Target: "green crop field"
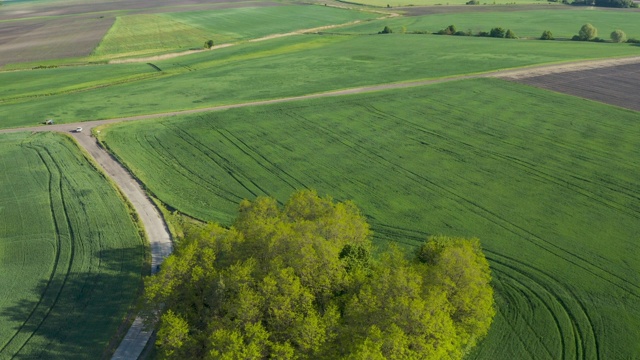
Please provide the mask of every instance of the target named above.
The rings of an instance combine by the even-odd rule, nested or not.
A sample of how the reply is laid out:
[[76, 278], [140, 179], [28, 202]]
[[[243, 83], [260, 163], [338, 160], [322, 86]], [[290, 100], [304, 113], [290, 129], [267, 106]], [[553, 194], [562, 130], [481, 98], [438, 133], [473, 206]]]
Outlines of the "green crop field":
[[273, 34], [290, 32], [297, 30], [370, 19], [381, 16], [377, 14], [345, 10], [332, 7], [316, 6], [302, 6], [250, 7], [209, 11], [132, 15], [118, 17], [114, 25], [94, 52], [94, 56], [100, 57], [108, 55], [128, 56], [196, 48], [201, 49], [205, 41], [210, 39], [219, 44], [258, 38]]
[[49, 68], [24, 71], [12, 71], [0, 73], [4, 86], [0, 88], [0, 102], [14, 101], [18, 100], [27, 101], [37, 101], [35, 98], [61, 94], [84, 91], [145, 79], [161, 75], [159, 71], [144, 63], [135, 63], [131, 64], [105, 65], [92, 65], [72, 67]]
[[589, 9], [582, 7], [560, 7], [553, 10], [540, 10], [497, 12], [469, 12], [393, 18], [368, 22], [334, 30], [331, 32], [358, 34], [367, 34], [376, 33], [388, 25], [396, 32], [401, 31], [403, 27], [409, 32], [436, 32], [452, 24], [460, 31], [470, 31], [475, 35], [480, 31], [488, 32], [491, 28], [500, 27], [513, 30], [518, 37], [539, 38], [544, 30], [550, 30], [556, 38], [570, 38], [578, 33], [581, 26], [586, 23], [590, 23], [598, 29], [598, 36], [608, 40], [611, 32], [617, 29], [621, 29], [631, 38], [640, 38], [640, 24], [638, 20], [639, 12], [627, 9]]
[[[151, 66], [129, 68], [129, 64], [87, 68], [96, 71], [90, 81], [109, 83], [108, 79], [98, 80], [99, 74], [108, 77], [130, 70], [118, 70], [120, 65], [132, 70], [140, 68], [141, 74], [152, 78], [126, 82], [56, 95], [28, 98], [23, 94], [38, 94], [37, 88], [17, 81], [12, 83], [10, 96], [19, 99], [6, 101], [0, 107], [0, 128], [15, 127], [35, 124], [51, 117], [62, 122], [83, 121], [206, 107], [210, 106], [299, 95], [353, 87], [475, 73], [537, 64], [638, 54], [638, 47], [622, 44], [558, 41], [542, 41], [424, 35], [393, 34], [376, 36], [312, 35], [300, 35], [256, 43], [248, 43], [214, 51], [154, 62], [162, 71], [158, 76], [149, 73]], [[47, 70], [49, 82], [43, 78], [37, 82], [45, 95], [55, 89], [55, 80], [59, 70], [63, 80], [74, 74], [61, 68]], [[19, 77], [22, 72], [0, 72], [0, 83]], [[66, 85], [82, 87], [81, 83]]]
[[372, 223], [378, 245], [394, 240], [410, 248], [431, 234], [479, 236], [492, 265], [499, 313], [489, 335], [470, 358], [487, 359], [633, 358], [640, 354], [640, 256], [638, 238], [640, 231], [640, 117], [639, 113], [494, 79], [475, 79], [416, 88], [239, 109], [151, 121], [112, 125], [101, 132], [105, 142], [160, 200], [194, 217], [228, 224], [235, 215], [239, 200], [266, 194], [283, 201], [296, 189], [312, 188], [340, 199], [353, 199]]
[[98, 173], [69, 138], [61, 135], [20, 133], [0, 136], [1, 181], [0, 194], [0, 322], [0, 359], [40, 358], [49, 359], [96, 359], [101, 357], [136, 297], [141, 282], [144, 258], [144, 245], [120, 197], [109, 182]]

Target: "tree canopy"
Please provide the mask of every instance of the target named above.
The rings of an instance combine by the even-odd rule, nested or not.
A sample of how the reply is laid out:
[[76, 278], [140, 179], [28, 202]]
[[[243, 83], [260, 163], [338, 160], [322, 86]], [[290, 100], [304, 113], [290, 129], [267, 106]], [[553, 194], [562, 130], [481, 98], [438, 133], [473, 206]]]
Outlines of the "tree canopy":
[[544, 30], [540, 38], [542, 40], [554, 40], [554, 38], [551, 31], [549, 30]]
[[273, 198], [263, 197], [241, 203], [238, 217], [229, 230], [213, 223], [198, 232], [188, 232], [164, 263], [159, 273], [147, 279], [145, 297], [149, 319], [160, 322], [156, 344], [162, 358], [241, 359], [362, 359], [411, 358], [430, 359], [461, 358], [488, 330], [494, 314], [489, 265], [481, 251], [479, 241], [439, 236], [430, 238], [412, 254], [394, 246], [373, 253], [370, 229], [364, 217], [352, 202], [335, 202], [328, 197], [322, 198], [312, 191], [301, 191], [294, 194], [282, 208]]
[[593, 39], [598, 36], [597, 35], [597, 30], [592, 24], [588, 23], [582, 26], [578, 34], [579, 40], [586, 41], [588, 41]]
[[633, 0], [595, 0], [595, 6], [606, 7], [622, 8], [639, 7], [635, 4]]
[[389, 34], [393, 33], [393, 31], [389, 26], [385, 26], [382, 31], [378, 32], [378, 34]]
[[611, 40], [616, 43], [623, 43], [627, 41], [627, 38], [625, 33], [621, 30], [614, 30], [610, 35]]

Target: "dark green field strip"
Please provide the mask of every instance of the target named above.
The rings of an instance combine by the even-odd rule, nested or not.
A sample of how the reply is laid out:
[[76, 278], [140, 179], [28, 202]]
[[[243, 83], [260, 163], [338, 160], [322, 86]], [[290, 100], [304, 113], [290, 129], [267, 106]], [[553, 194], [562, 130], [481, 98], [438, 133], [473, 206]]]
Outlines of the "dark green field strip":
[[640, 166], [640, 114], [499, 80], [479, 79], [402, 90], [223, 111], [202, 115], [115, 125], [104, 132], [106, 142], [155, 195], [171, 207], [201, 219], [229, 223], [238, 208], [235, 199], [267, 194], [284, 201], [294, 189], [309, 187], [341, 199], [353, 199], [370, 220], [379, 246], [393, 240], [410, 248], [432, 233], [480, 237], [495, 274], [499, 314], [488, 339], [476, 350], [475, 358], [620, 358], [640, 356], [637, 338], [640, 327], [640, 309], [634, 306], [640, 298], [640, 254], [636, 238], [640, 230]]
[[[37, 357], [66, 359], [100, 357], [112, 335], [120, 324], [129, 306], [136, 296], [141, 279], [144, 252], [141, 240], [120, 198], [111, 186], [80, 153], [75, 144], [68, 137], [52, 134], [32, 135], [3, 135], [3, 139], [19, 138], [20, 141], [4, 141], [0, 147], [0, 151], [21, 153], [22, 157], [10, 167], [14, 176], [21, 173], [23, 179], [32, 176], [41, 178], [38, 183], [46, 182], [47, 187], [43, 193], [49, 196], [39, 212], [24, 213], [18, 208], [6, 212], [20, 215], [35, 224], [44, 223], [52, 227], [48, 235], [54, 240], [52, 246], [43, 246], [41, 242], [23, 241], [18, 253], [22, 252], [25, 263], [20, 267], [5, 268], [0, 281], [4, 282], [11, 278], [19, 278], [33, 269], [41, 269], [39, 273], [31, 274], [31, 281], [13, 287], [18, 291], [4, 299], [0, 304], [0, 357]], [[13, 188], [16, 196], [42, 190], [35, 187]], [[13, 232], [29, 233], [29, 223], [14, 225]], [[36, 256], [41, 250], [50, 251], [52, 255], [44, 268], [39, 262], [48, 258], [44, 255]], [[15, 244], [15, 238], [7, 238], [0, 232], [0, 244]], [[30, 163], [30, 167], [18, 164], [21, 158]], [[39, 163], [28, 160], [38, 159]]]
[[17, 101], [31, 101], [39, 97], [74, 93], [75, 92], [93, 90], [109, 86], [142, 80], [161, 75], [158, 71], [146, 64], [134, 64], [71, 66], [65, 67], [44, 69], [0, 72], [0, 82], [6, 85], [0, 88], [0, 103], [5, 104]]

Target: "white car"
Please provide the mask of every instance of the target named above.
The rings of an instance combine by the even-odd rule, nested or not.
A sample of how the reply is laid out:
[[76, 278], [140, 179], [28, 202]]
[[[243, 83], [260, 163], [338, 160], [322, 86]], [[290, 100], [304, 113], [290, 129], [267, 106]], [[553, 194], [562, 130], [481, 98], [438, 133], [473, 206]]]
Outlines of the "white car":
[[78, 133], [82, 132], [83, 128], [81, 127], [77, 127], [74, 131], [74, 132]]

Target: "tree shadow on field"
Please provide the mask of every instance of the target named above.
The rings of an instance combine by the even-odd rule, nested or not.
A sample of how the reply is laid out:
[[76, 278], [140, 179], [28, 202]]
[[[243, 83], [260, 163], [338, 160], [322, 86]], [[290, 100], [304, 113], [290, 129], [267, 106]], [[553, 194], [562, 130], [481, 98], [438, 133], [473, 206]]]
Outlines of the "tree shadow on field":
[[79, 272], [70, 271], [65, 277], [66, 268], [54, 275], [52, 279], [42, 280], [31, 292], [37, 296], [16, 301], [13, 305], [0, 309], [0, 320], [22, 325], [15, 325], [11, 332], [13, 337], [9, 339], [0, 339], [9, 343], [0, 346], [0, 358], [31, 359], [35, 358], [50, 359], [89, 359], [110, 358], [112, 350], [109, 346], [110, 340], [115, 339], [117, 344], [119, 340], [114, 337], [125, 320], [128, 310], [135, 306], [141, 289], [143, 275], [148, 273], [147, 265], [143, 265], [144, 247], [140, 246], [113, 250], [102, 250], [90, 260], [81, 259], [77, 261], [90, 262], [91, 266], [87, 271]]

